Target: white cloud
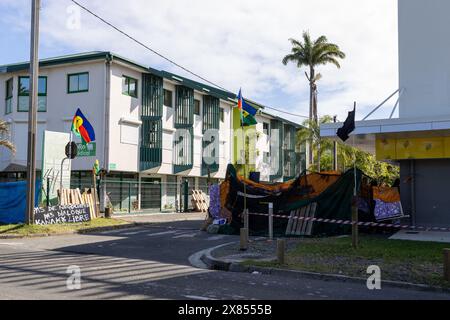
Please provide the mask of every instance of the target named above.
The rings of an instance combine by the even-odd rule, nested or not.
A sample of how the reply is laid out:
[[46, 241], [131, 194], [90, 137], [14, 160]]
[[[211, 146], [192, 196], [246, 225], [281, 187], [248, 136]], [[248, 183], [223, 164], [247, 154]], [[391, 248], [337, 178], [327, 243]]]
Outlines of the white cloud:
[[[288, 38], [300, 38], [303, 30], [309, 30], [314, 37], [324, 34], [333, 42], [337, 43], [347, 55], [340, 71], [333, 66], [319, 67], [323, 77], [319, 85], [319, 114], [336, 114], [343, 119], [355, 99], [362, 106], [357, 116], [361, 117], [398, 87], [397, 48], [397, 2], [393, 0], [370, 1], [366, 0], [318, 0], [312, 1], [300, 0], [230, 0], [226, 1], [196, 0], [185, 1], [179, 0], [130, 0], [126, 2], [115, 0], [104, 1], [96, 0], [78, 0], [94, 11], [149, 45], [183, 65], [209, 79], [235, 92], [242, 87], [246, 96], [259, 102], [301, 114], [308, 114], [308, 89], [303, 70], [298, 70], [294, 65], [283, 66], [280, 59], [291, 50]], [[112, 51], [152, 66], [183, 74], [183, 72], [133, 43], [87, 14], [82, 14], [81, 29], [77, 31], [66, 29], [68, 0], [43, 0], [41, 35], [42, 45], [48, 49], [66, 47], [74, 52], [98, 50]], [[10, 6], [24, 4], [23, 0], [17, 1], [6, 0]], [[16, 27], [27, 27], [18, 21]], [[390, 114], [388, 109], [379, 115]], [[297, 118], [290, 118], [294, 121], [302, 121]]]

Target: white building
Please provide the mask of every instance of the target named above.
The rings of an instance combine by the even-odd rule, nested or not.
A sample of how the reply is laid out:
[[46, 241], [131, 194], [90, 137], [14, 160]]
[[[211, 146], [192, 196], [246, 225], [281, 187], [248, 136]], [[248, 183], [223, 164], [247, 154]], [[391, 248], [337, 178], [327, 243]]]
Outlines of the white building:
[[[121, 210], [174, 209], [179, 205], [182, 181], [188, 180], [190, 190], [197, 188], [206, 191], [208, 175], [212, 182], [225, 178], [227, 165], [232, 162], [232, 148], [233, 108], [236, 104], [236, 95], [211, 87], [168, 72], [155, 70], [109, 52], [94, 52], [41, 60], [40, 66], [37, 150], [42, 150], [43, 131], [70, 132], [73, 116], [79, 107], [96, 131], [96, 156], [77, 158], [72, 161], [72, 176], [71, 183], [74, 188], [82, 188], [91, 186], [91, 172], [95, 159], [99, 160], [101, 168], [107, 173], [104, 181], [116, 210]], [[5, 102], [0, 118], [10, 123], [11, 141], [17, 146], [17, 152], [13, 154], [5, 149], [0, 150], [0, 177], [11, 179], [24, 179], [27, 158], [28, 96], [28, 63], [0, 66], [0, 100]], [[206, 165], [203, 150], [213, 143], [216, 147], [215, 164]], [[216, 141], [203, 135], [212, 129], [219, 132]], [[37, 168], [42, 169], [42, 154], [37, 152]], [[185, 137], [180, 132], [189, 132]]]
[[[450, 59], [450, 42], [449, 38], [450, 22], [448, 15], [450, 11], [450, 1], [444, 0], [425, 1], [421, 0], [398, 0], [399, 32], [399, 118], [375, 120], [357, 121], [355, 133], [357, 142], [359, 146], [376, 154], [378, 160], [389, 160], [399, 162], [401, 173], [401, 197], [405, 212], [411, 216], [411, 223], [415, 225], [434, 226], [450, 226], [450, 199], [448, 195], [450, 176]], [[337, 128], [341, 127], [343, 123], [322, 125], [321, 132], [322, 136], [335, 137]]]
[[306, 170], [307, 166], [306, 161], [306, 149], [304, 145], [301, 150], [297, 144], [297, 131], [301, 126], [297, 124], [268, 113], [262, 110], [256, 117], [258, 123], [255, 127], [257, 137], [255, 161], [256, 171], [260, 173], [260, 177], [261, 181], [282, 182], [293, 179]]

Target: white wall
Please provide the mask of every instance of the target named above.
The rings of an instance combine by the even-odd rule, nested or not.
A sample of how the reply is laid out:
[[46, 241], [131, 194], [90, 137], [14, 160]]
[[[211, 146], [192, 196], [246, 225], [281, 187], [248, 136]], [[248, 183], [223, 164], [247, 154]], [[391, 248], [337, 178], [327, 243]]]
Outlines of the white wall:
[[[116, 63], [112, 63], [111, 68], [110, 119], [109, 126], [109, 165], [113, 164], [115, 169], [112, 171], [135, 172], [139, 172], [139, 147], [140, 125], [136, 124], [140, 122], [140, 115], [142, 96], [142, 73]], [[122, 80], [124, 75], [138, 80], [138, 93], [137, 98], [131, 97], [122, 93]]]
[[261, 115], [257, 115], [256, 119], [258, 123], [256, 126], [256, 130], [259, 136], [258, 140], [257, 138], [256, 148], [258, 152], [256, 158], [256, 166], [257, 170], [261, 175], [260, 177], [261, 181], [270, 181], [271, 169], [270, 163], [264, 163], [264, 153], [270, 152], [270, 136], [265, 134], [263, 129], [264, 127], [264, 123], [269, 123], [269, 135], [271, 130], [270, 123], [270, 119]]
[[415, 118], [427, 116], [438, 116], [450, 115], [450, 39], [448, 35], [450, 28], [450, 0], [434, 0], [430, 1], [418, 0], [398, 0], [399, 8], [399, 52], [400, 88], [406, 88], [400, 102], [400, 118]]
[[[102, 152], [103, 148], [102, 133], [104, 129], [104, 100], [105, 67], [103, 61], [96, 61], [88, 63], [67, 65], [40, 69], [40, 76], [47, 76], [47, 112], [38, 112], [37, 151], [37, 169], [42, 167], [42, 148], [43, 130], [62, 132], [70, 132], [72, 120], [78, 106], [91, 123], [95, 130], [97, 138], [97, 157], [76, 159], [72, 163], [72, 170], [83, 170], [92, 168], [95, 158], [103, 162]], [[17, 112], [17, 89], [19, 76], [28, 76], [27, 71], [17, 73], [0, 75], [0, 86], [2, 110], [0, 112], [1, 118], [12, 122], [12, 140], [17, 149], [16, 155], [12, 156], [0, 149], [0, 160], [1, 158], [0, 171], [10, 163], [26, 166], [27, 140], [28, 112]], [[89, 71], [89, 92], [69, 94], [67, 92], [67, 74]], [[13, 102], [12, 113], [4, 116], [4, 109], [5, 81], [14, 76]]]

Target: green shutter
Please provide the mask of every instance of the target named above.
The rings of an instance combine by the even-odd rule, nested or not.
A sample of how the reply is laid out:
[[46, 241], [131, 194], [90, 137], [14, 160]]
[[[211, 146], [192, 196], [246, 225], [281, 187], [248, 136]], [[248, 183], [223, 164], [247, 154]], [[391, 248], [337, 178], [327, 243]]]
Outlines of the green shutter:
[[193, 127], [194, 111], [194, 90], [190, 88], [183, 86], [176, 86], [176, 93], [175, 116], [175, 128], [186, 128]]
[[278, 172], [270, 176], [271, 181], [280, 179], [283, 175], [283, 162], [284, 164], [283, 155], [283, 143], [284, 139], [283, 126], [281, 121], [277, 120], [271, 120], [271, 129], [274, 130], [278, 130], [279, 134], [278, 138], [280, 143], [279, 142], [278, 155]]
[[296, 168], [297, 156], [295, 152], [296, 131], [294, 126], [287, 124], [283, 125], [284, 137], [283, 149], [284, 157], [284, 162], [283, 171], [284, 181], [289, 180], [295, 178], [296, 174]]
[[[220, 130], [220, 101], [218, 98], [211, 96], [203, 96], [203, 134], [209, 130]], [[209, 173], [214, 173], [218, 172], [219, 168], [219, 158], [220, 160], [219, 150], [216, 150], [215, 158], [217, 162], [211, 165], [207, 165], [203, 159], [202, 162], [202, 175], [206, 176]], [[203, 140], [202, 147], [203, 145], [203, 150], [213, 143], [213, 142]], [[202, 154], [203, 157], [203, 151]]]
[[[174, 122], [175, 129], [184, 129], [189, 131], [190, 135], [190, 139], [184, 139], [181, 137], [178, 139], [174, 139], [174, 146], [173, 150], [174, 154], [173, 161], [175, 174], [192, 169], [193, 167], [193, 150], [194, 138], [193, 131], [194, 109], [194, 90], [184, 86], [176, 86], [176, 90]], [[178, 154], [183, 151], [189, 153], [186, 155], [182, 155]], [[184, 159], [180, 156], [185, 156], [188, 158]]]
[[142, 101], [141, 122], [142, 120], [141, 133], [140, 160], [140, 170], [143, 171], [161, 166], [162, 162], [162, 122], [163, 100], [163, 79], [159, 77], [149, 74], [143, 74], [142, 89]]

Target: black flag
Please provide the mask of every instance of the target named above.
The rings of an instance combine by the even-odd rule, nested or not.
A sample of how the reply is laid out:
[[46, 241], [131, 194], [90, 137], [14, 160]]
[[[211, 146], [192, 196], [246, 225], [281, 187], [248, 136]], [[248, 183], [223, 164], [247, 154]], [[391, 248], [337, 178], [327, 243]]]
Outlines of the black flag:
[[354, 110], [348, 113], [348, 116], [342, 128], [338, 129], [337, 134], [338, 137], [345, 142], [349, 137], [349, 134], [355, 130], [355, 118], [356, 108], [355, 106]]

